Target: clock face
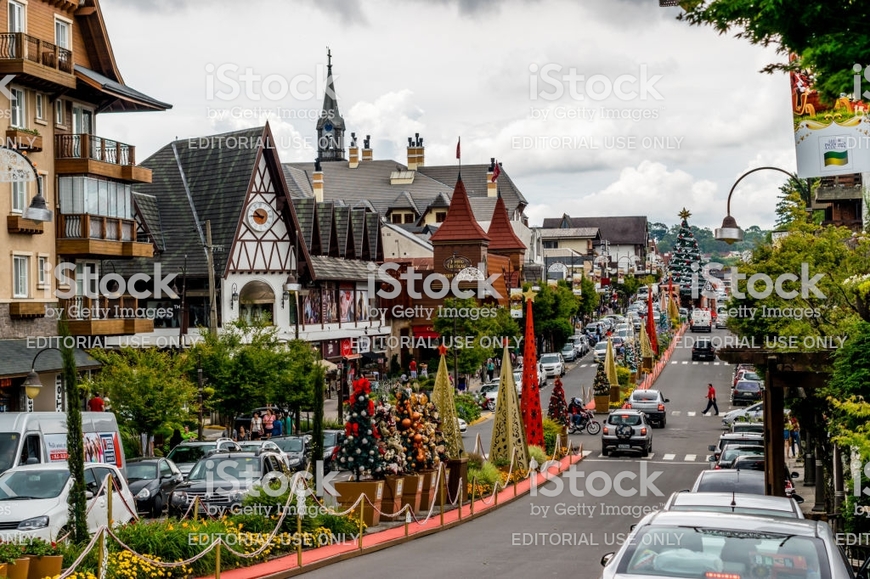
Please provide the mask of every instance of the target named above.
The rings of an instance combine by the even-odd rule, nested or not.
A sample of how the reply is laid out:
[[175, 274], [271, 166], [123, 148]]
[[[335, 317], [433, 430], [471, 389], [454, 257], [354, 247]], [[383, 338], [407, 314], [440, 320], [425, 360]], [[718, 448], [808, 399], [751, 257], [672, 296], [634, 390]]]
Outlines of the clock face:
[[324, 126], [324, 130], [327, 132], [332, 132], [334, 127], [333, 126], [331, 123], [326, 123]]
[[272, 224], [275, 220], [276, 216], [274, 211], [271, 206], [263, 202], [254, 202], [248, 206], [246, 218], [250, 228], [256, 231], [266, 231]]

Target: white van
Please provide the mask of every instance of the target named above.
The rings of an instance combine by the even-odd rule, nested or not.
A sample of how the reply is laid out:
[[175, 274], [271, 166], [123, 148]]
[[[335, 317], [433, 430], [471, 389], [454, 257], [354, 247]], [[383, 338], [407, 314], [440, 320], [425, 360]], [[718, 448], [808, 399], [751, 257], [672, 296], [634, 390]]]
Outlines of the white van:
[[692, 311], [690, 322], [690, 328], [691, 332], [697, 332], [701, 331], [712, 332], [712, 322], [711, 311], [704, 309], [697, 308]]
[[[0, 414], [0, 473], [13, 467], [28, 464], [66, 462], [68, 457], [67, 448], [67, 414], [60, 412], [9, 412]], [[85, 462], [115, 464], [126, 477], [126, 460], [115, 415], [110, 412], [82, 412], [82, 424], [84, 439]]]

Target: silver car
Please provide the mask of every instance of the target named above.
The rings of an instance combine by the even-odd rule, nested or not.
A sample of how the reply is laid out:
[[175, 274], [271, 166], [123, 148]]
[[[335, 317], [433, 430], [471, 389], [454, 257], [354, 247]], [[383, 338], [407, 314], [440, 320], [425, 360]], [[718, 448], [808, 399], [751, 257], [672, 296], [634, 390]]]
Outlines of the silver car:
[[547, 377], [557, 377], [564, 376], [565, 372], [563, 357], [558, 353], [546, 353], [541, 356], [540, 362]]
[[644, 413], [640, 411], [631, 409], [615, 410], [609, 415], [602, 429], [602, 455], [606, 456], [620, 452], [640, 452], [641, 456], [646, 457], [652, 452], [652, 427]]
[[604, 567], [602, 579], [638, 577], [679, 577], [683, 578], [734, 577], [764, 577], [768, 578], [799, 577], [809, 579], [851, 579], [853, 574], [827, 523], [820, 521], [766, 517], [727, 513], [670, 511], [650, 513], [640, 521], [617, 552], [605, 554], [600, 561]]
[[784, 497], [725, 492], [692, 492], [682, 491], [673, 493], [661, 510], [666, 511], [696, 511], [732, 513], [776, 517], [799, 519], [805, 519], [802, 511], [794, 500]]

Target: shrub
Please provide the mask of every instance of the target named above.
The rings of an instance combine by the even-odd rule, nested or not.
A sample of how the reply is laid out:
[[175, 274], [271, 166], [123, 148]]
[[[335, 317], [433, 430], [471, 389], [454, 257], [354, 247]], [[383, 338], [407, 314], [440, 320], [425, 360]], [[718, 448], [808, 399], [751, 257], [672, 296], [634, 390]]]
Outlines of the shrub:
[[485, 458], [481, 454], [477, 453], [469, 453], [467, 456], [468, 459], [467, 468], [470, 469], [474, 468], [479, 470], [485, 462]]
[[549, 458], [549, 457], [543, 447], [533, 445], [529, 447], [529, 454], [531, 459], [538, 463], [538, 465], [543, 465]]
[[498, 469], [493, 463], [486, 462], [479, 468], [468, 468], [468, 480], [479, 484], [493, 486], [496, 482], [500, 480], [500, 474]]
[[[556, 438], [562, 435], [563, 429], [562, 425], [548, 418], [543, 420], [543, 429], [545, 445], [544, 449], [548, 456], [552, 456], [555, 452], [556, 448]], [[563, 438], [562, 442], [565, 442]]]
[[480, 406], [472, 395], [468, 394], [460, 394], [455, 397], [455, 403], [457, 415], [468, 423], [470, 423], [478, 419], [481, 414], [481, 410]]
[[623, 387], [627, 387], [629, 384], [631, 376], [631, 372], [628, 368], [622, 367], [617, 367], [617, 374], [618, 384]]

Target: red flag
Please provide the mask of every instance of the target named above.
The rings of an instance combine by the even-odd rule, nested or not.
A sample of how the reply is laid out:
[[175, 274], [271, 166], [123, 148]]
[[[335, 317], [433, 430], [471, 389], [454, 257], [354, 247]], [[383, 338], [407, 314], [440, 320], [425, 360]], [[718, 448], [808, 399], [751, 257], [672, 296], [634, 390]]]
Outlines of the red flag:
[[495, 183], [501, 171], [498, 162], [495, 162], [493, 168], [492, 176], [491, 178], [491, 182]]
[[456, 158], [459, 159], [461, 158], [460, 147], [461, 138], [458, 138], [456, 149]]

